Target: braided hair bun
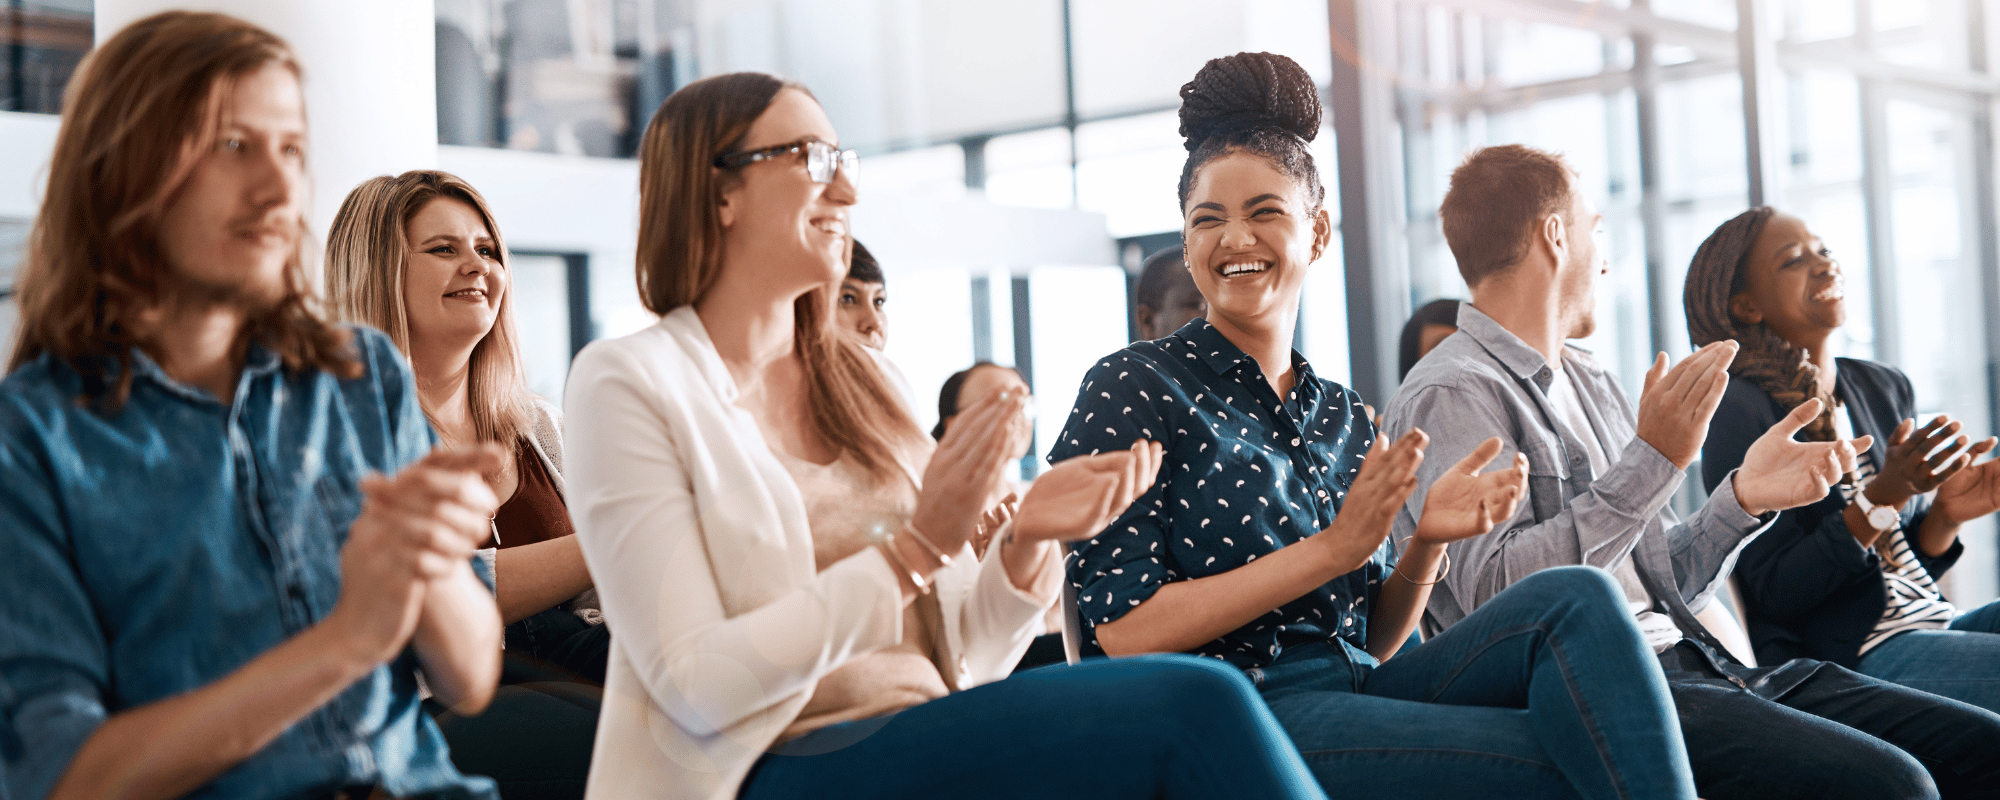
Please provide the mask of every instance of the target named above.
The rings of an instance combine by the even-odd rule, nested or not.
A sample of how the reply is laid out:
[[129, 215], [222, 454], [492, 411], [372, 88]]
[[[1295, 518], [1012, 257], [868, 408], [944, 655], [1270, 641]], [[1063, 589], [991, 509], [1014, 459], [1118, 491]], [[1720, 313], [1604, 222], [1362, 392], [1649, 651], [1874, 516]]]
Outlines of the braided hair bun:
[[1309, 148], [1321, 125], [1322, 109], [1316, 85], [1302, 67], [1283, 55], [1246, 52], [1209, 60], [1191, 81], [1181, 87], [1180, 131], [1189, 154], [1179, 183], [1179, 198], [1184, 209], [1200, 168], [1210, 161], [1233, 152], [1246, 152], [1266, 158], [1274, 167], [1297, 183], [1309, 208], [1316, 211], [1324, 201], [1324, 189]]
[[1209, 60], [1191, 81], [1181, 86], [1180, 133], [1186, 140], [1185, 148], [1192, 152], [1211, 137], [1246, 133], [1268, 128], [1288, 132], [1310, 143], [1317, 135], [1321, 121], [1321, 107], [1316, 86], [1303, 68], [1287, 57], [1266, 52], [1245, 53]]

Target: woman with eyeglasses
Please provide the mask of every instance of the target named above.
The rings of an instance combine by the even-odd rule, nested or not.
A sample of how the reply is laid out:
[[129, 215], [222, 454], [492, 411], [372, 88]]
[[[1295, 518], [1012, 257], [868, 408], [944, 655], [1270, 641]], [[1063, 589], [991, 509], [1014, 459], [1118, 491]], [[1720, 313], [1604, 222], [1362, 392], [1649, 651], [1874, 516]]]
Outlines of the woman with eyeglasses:
[[1970, 443], [1959, 421], [1942, 413], [1919, 427], [1913, 385], [1904, 373], [1886, 364], [1832, 356], [1828, 346], [1846, 318], [1843, 271], [1829, 248], [1799, 217], [1759, 206], [1717, 227], [1696, 252], [1685, 279], [1685, 314], [1695, 345], [1730, 338], [1742, 343], [1702, 452], [1703, 475], [1711, 489], [1742, 461], [1756, 426], [1768, 424], [1815, 397], [1824, 409], [1799, 435], [1818, 442], [1871, 434], [1875, 445], [1859, 454], [1856, 474], [1815, 503], [1786, 513], [1743, 548], [1736, 570], [1758, 659], [1768, 664], [1804, 657], [1828, 661], [1882, 679], [2000, 713], [2000, 601], [1963, 611], [1945, 597], [1937, 581], [1962, 555], [1961, 526], [2000, 510], [2000, 459], [1971, 464], [1996, 445], [1993, 438]]
[[642, 140], [638, 285], [657, 325], [587, 347], [572, 367], [567, 392], [571, 508], [608, 617], [619, 627], [588, 791], [599, 798], [991, 797], [1321, 797], [1240, 674], [1186, 657], [1050, 668], [1002, 680], [1033, 635], [1061, 580], [1049, 548], [1102, 527], [1159, 470], [1158, 446], [1127, 440], [1116, 452], [1063, 462], [1041, 478], [982, 559], [967, 546], [1010, 457], [1030, 432], [1021, 393], [998, 392], [964, 412], [933, 447], [861, 342], [835, 329], [833, 294], [846, 267], [854, 162], [815, 100], [803, 87], [757, 72], [708, 77], [680, 89], [661, 106]]
[[1392, 443], [1380, 438], [1358, 394], [1318, 375], [1291, 346], [1306, 270], [1327, 248], [1333, 230], [1309, 144], [1320, 128], [1319, 92], [1304, 69], [1282, 55], [1242, 53], [1209, 61], [1182, 90], [1181, 127], [1189, 153], [1180, 180], [1186, 262], [1208, 313], [1159, 340], [1137, 342], [1104, 357], [1088, 372], [1051, 459], [1110, 450], [1134, 435], [1163, 441], [1169, 467], [1135, 504], [1079, 546], [1068, 567], [1089, 647], [1114, 656], [1185, 651], [1221, 660], [1247, 673], [1330, 795], [1349, 797], [1511, 797], [1690, 798], [1694, 784], [1664, 679], [1609, 573], [1585, 566], [1551, 569], [1525, 577], [1463, 620], [1411, 648], [1405, 644], [1446, 568], [1445, 544], [1484, 534], [1511, 515], [1525, 493], [1526, 460], [1481, 473], [1501, 451], [1498, 438], [1480, 445], [1429, 488], [1414, 535], [1391, 546], [1384, 539], [1413, 491], [1428, 440], [1417, 430]]

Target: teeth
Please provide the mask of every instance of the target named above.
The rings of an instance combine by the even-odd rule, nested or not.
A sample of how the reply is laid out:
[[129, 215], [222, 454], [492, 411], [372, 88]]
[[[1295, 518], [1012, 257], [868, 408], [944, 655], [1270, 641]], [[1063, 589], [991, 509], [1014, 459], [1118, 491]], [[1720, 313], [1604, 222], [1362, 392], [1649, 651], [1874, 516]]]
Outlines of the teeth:
[[846, 230], [844, 220], [838, 219], [827, 219], [814, 222], [816, 228], [824, 232], [835, 234], [844, 234]]
[[1245, 263], [1228, 264], [1223, 267], [1223, 273], [1225, 277], [1264, 271], [1269, 268], [1266, 262], [1249, 262]]

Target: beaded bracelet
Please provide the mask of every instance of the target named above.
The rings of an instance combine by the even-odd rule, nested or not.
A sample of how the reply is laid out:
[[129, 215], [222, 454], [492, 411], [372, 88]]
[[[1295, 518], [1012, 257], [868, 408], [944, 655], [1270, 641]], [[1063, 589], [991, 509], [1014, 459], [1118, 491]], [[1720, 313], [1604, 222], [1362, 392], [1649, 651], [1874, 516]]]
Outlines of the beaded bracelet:
[[[1448, 547], [1441, 554], [1442, 563], [1436, 576], [1431, 582], [1417, 582], [1400, 572], [1401, 563], [1399, 559], [1398, 565], [1391, 571], [1397, 576], [1414, 585], [1421, 586], [1429, 586], [1434, 585], [1442, 581], [1448, 573], [1451, 562]], [[1396, 547], [1399, 551], [1403, 549], [1402, 545], [1410, 540], [1406, 539]]]

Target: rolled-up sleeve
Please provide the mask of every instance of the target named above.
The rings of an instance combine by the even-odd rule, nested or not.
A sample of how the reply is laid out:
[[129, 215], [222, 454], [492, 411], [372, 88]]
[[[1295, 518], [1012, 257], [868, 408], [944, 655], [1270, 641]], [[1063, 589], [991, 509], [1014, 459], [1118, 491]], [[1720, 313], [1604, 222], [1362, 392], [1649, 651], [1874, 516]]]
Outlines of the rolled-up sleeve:
[[108, 658], [104, 637], [83, 583], [74, 566], [46, 454], [19, 439], [13, 430], [0, 431], [0, 586], [7, 586], [8, 601], [0, 606], [0, 727], [0, 797], [43, 798], [53, 789], [82, 745], [105, 720]]
[[[1169, 515], [1163, 514], [1166, 480], [1158, 480], [1099, 534], [1077, 544], [1067, 573], [1077, 592], [1078, 612], [1088, 626], [1114, 622], [1155, 594], [1169, 580], [1166, 559]], [[1148, 364], [1103, 360], [1088, 373], [1064, 429], [1049, 457], [1052, 464], [1071, 457], [1130, 448], [1136, 440], [1160, 441], [1172, 448], [1166, 434], [1171, 428], [1161, 419], [1159, 400], [1171, 391], [1165, 380]], [[1162, 475], [1178, 466], [1169, 462], [1162, 466]]]

